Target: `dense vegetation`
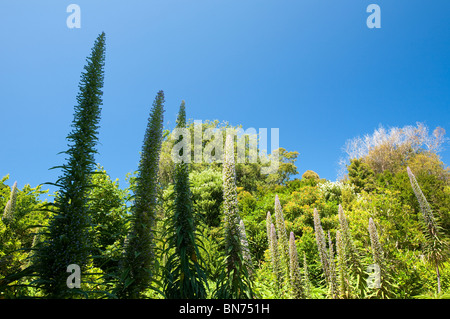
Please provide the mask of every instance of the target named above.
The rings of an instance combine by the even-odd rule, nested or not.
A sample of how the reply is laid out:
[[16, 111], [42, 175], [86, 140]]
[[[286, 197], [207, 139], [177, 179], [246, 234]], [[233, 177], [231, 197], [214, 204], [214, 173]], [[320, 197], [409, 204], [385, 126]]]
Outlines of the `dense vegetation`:
[[[242, 163], [235, 160], [237, 140], [225, 132], [236, 132], [240, 127], [217, 121], [204, 121], [200, 127], [203, 134], [216, 128], [213, 142], [204, 141], [202, 147], [217, 156], [220, 151], [211, 146], [214, 141], [224, 141], [223, 160], [190, 161], [182, 149], [176, 148], [186, 138], [163, 129], [164, 91], [157, 92], [144, 135], [139, 167], [129, 169], [126, 188], [111, 179], [105, 169], [95, 162], [97, 135], [101, 115], [105, 36], [102, 32], [95, 43], [82, 76], [71, 132], [68, 136], [67, 162], [60, 167], [62, 175], [54, 184], [59, 189], [52, 195], [42, 187], [8, 185], [8, 175], [0, 179], [0, 208], [3, 213], [0, 223], [0, 298], [337, 298], [446, 298], [450, 290], [449, 250], [450, 220], [450, 171], [439, 158], [439, 151], [446, 141], [444, 129], [438, 128], [430, 134], [423, 124], [387, 130], [380, 128], [370, 135], [348, 141], [342, 179], [335, 182], [322, 179], [310, 169], [299, 178], [295, 163], [299, 152], [280, 149], [277, 154], [280, 164], [276, 174], [262, 174], [263, 162]], [[187, 119], [188, 106], [182, 100], [177, 120], [177, 127], [193, 134], [197, 127]], [[70, 264], [80, 265], [82, 286], [69, 288], [66, 281]], [[175, 148], [183, 161], [174, 163], [172, 153]]]

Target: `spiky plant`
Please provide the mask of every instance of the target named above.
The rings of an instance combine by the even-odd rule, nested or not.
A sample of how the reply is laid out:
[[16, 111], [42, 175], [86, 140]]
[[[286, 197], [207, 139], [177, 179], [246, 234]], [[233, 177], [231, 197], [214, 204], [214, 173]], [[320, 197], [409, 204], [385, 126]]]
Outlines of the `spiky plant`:
[[332, 239], [331, 238], [330, 231], [328, 231], [329, 249], [328, 253], [329, 259], [329, 294], [331, 298], [336, 299], [338, 298], [339, 294], [339, 288], [337, 282], [336, 268], [334, 252]]
[[369, 226], [368, 228], [370, 236], [372, 253], [373, 258], [373, 262], [381, 267], [384, 263], [384, 254], [380, 243], [377, 228], [371, 216], [369, 219]]
[[379, 298], [390, 298], [392, 295], [392, 287], [391, 280], [383, 250], [380, 242], [377, 229], [375, 223], [371, 216], [369, 219], [369, 224], [368, 228], [370, 237], [373, 262], [375, 267], [375, 273], [374, 271], [375, 279], [375, 283], [379, 284], [379, 286], [371, 287], [373, 290], [372, 296]]
[[272, 270], [275, 275], [277, 288], [280, 290], [282, 286], [283, 282], [282, 281], [282, 276], [281, 272], [282, 272], [280, 260], [279, 247], [277, 241], [276, 229], [273, 223], [271, 223], [270, 226], [270, 239], [269, 241], [270, 245], [269, 247], [271, 264], [272, 266]]
[[271, 211], [268, 211], [266, 217], [266, 227], [268, 243], [268, 247], [270, 247], [270, 243], [271, 235], [270, 237], [271, 231], [272, 218], [270, 212]]
[[309, 279], [309, 273], [306, 255], [306, 254], [304, 251], [303, 258], [303, 276], [304, 288], [304, 293], [305, 299], [311, 298], [311, 283]]
[[344, 240], [343, 239], [340, 231], [338, 229], [336, 232], [336, 243], [337, 265], [337, 272], [338, 278], [339, 296], [341, 299], [345, 299], [352, 298], [352, 294], [350, 285], [350, 281], [349, 277], [350, 271], [347, 265]]
[[10, 198], [7, 203], [5, 207], [4, 212], [2, 217], [2, 221], [6, 224], [8, 224], [12, 222], [14, 218], [14, 214], [16, 205], [16, 200], [18, 191], [17, 188], [17, 180], [13, 185], [11, 189], [10, 196]]
[[275, 195], [275, 217], [278, 242], [279, 247], [280, 259], [281, 265], [283, 270], [282, 274], [287, 283], [288, 282], [289, 276], [289, 240], [287, 234], [284, 217], [278, 195]]
[[250, 277], [252, 277], [254, 272], [254, 269], [250, 251], [247, 238], [245, 227], [245, 225], [242, 219], [241, 219], [239, 224], [240, 228], [240, 238], [243, 251], [243, 254], [244, 260], [247, 266], [247, 270], [248, 272]]
[[330, 279], [329, 260], [328, 253], [327, 253], [325, 237], [324, 232], [322, 228], [319, 214], [317, 210], [318, 209], [314, 209], [314, 226], [316, 241], [318, 249], [320, 260], [322, 267], [325, 279], [328, 285], [330, 284]]
[[431, 207], [423, 193], [413, 173], [409, 167], [407, 167], [407, 172], [414, 192], [419, 204], [422, 215], [422, 226], [425, 237], [425, 241], [423, 249], [427, 261], [436, 268], [437, 287], [438, 295], [441, 291], [441, 287], [440, 272], [439, 268], [444, 266], [444, 262], [448, 259], [448, 253], [449, 246], [447, 240], [444, 239], [441, 233], [442, 228], [438, 219], [433, 213]]
[[91, 228], [90, 211], [88, 205], [88, 192], [92, 185], [92, 175], [95, 170], [95, 158], [102, 101], [104, 74], [105, 50], [105, 34], [101, 33], [97, 38], [81, 77], [77, 99], [71, 133], [67, 137], [69, 144], [69, 149], [64, 152], [68, 157], [66, 164], [56, 167], [62, 169], [63, 175], [53, 184], [59, 188], [57, 195], [49, 210], [55, 214], [51, 220], [45, 234], [45, 240], [41, 242], [37, 251], [35, 264], [39, 283], [48, 297], [55, 298], [63, 298], [71, 296], [76, 289], [70, 290], [66, 284], [68, 264], [78, 264], [83, 275], [90, 261], [91, 247]]
[[305, 297], [304, 288], [304, 284], [303, 282], [299, 264], [297, 248], [295, 242], [295, 237], [293, 232], [290, 233], [289, 245], [290, 268], [290, 288], [293, 299], [302, 299]]
[[[345, 267], [349, 270], [346, 270], [349, 274], [354, 280], [355, 284], [347, 286], [348, 290], [347, 294], [348, 296], [353, 295], [353, 291], [358, 294], [359, 297], [363, 297], [365, 293], [366, 287], [366, 276], [365, 268], [361, 260], [360, 254], [357, 249], [353, 242], [347, 219], [345, 213], [341, 204], [340, 203], [338, 209], [338, 213], [340, 228], [340, 235], [342, 243], [341, 256], [343, 264], [345, 262], [346, 265], [342, 264], [342, 267]], [[346, 279], [350, 280], [349, 275]]]
[[239, 224], [240, 220], [237, 197], [235, 164], [234, 139], [233, 135], [226, 135], [225, 150], [223, 165], [223, 196], [224, 218], [225, 265], [215, 292], [215, 296], [219, 298], [251, 298], [253, 295], [252, 286], [243, 255], [243, 250], [240, 238], [240, 229]]
[[[180, 163], [176, 163], [174, 171], [174, 208], [172, 213], [168, 219], [168, 226], [169, 236], [167, 240], [169, 244], [166, 253], [168, 257], [165, 267], [164, 285], [164, 294], [167, 299], [199, 299], [206, 298], [207, 281], [205, 271], [202, 265], [197, 239], [195, 220], [199, 220], [193, 209], [192, 196], [189, 183], [189, 164], [183, 161]], [[186, 119], [185, 102], [182, 101], [178, 115], [177, 124], [177, 128], [186, 128]], [[180, 138], [177, 142], [182, 142]]]
[[122, 272], [123, 284], [118, 291], [118, 295], [124, 298], [139, 298], [146, 289], [149, 288], [152, 275], [154, 271], [155, 255], [155, 250], [154, 229], [156, 221], [158, 176], [159, 162], [163, 131], [164, 91], [159, 91], [153, 103], [148, 122], [145, 134], [134, 192], [134, 202], [132, 208], [132, 223], [130, 231], [128, 235], [124, 259], [121, 264]]

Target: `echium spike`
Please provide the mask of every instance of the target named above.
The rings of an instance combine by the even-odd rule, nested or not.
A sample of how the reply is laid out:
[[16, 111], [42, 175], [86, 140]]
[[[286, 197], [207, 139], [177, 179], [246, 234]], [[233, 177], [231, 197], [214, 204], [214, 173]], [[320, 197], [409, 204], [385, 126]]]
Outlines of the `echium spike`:
[[297, 250], [295, 242], [295, 237], [293, 232], [291, 232], [289, 241], [290, 271], [290, 286], [293, 299], [301, 299], [305, 297], [304, 295], [303, 282], [301, 274], [300, 269]]
[[249, 247], [244, 223], [242, 219], [241, 219], [239, 224], [240, 228], [240, 236], [243, 253], [244, 260], [246, 263], [249, 275], [252, 276], [253, 274], [253, 265], [252, 261]]
[[276, 228], [278, 236], [278, 241], [281, 265], [284, 270], [283, 276], [288, 280], [289, 274], [289, 246], [287, 234], [284, 217], [278, 195], [275, 195], [275, 212]]
[[[338, 213], [340, 228], [339, 234], [342, 245], [340, 255], [341, 259], [342, 267], [346, 267], [347, 270], [344, 271], [346, 275], [345, 275], [348, 281], [351, 275], [357, 283], [356, 289], [361, 297], [363, 296], [366, 288], [366, 280], [362, 280], [366, 275], [365, 268], [362, 263], [360, 255], [353, 242], [349, 227], [348, 222], [341, 204], [339, 204]], [[351, 290], [351, 286], [348, 284], [346, 284], [348, 297], [352, 294]], [[345, 293], [341, 289], [341, 295]], [[338, 242], [335, 244], [338, 245]]]
[[377, 263], [379, 267], [382, 268], [383, 260], [383, 251], [380, 244], [377, 229], [373, 220], [371, 216], [369, 219], [369, 226], [368, 228], [370, 236], [373, 259], [373, 260], [376, 265]]
[[305, 298], [311, 298], [311, 284], [309, 278], [309, 273], [306, 255], [306, 254], [304, 251], [303, 258], [303, 277], [305, 292]]
[[2, 220], [5, 224], [9, 223], [11, 215], [12, 215], [11, 210], [12, 212], [11, 206], [11, 202], [12, 201], [8, 200], [7, 204], [6, 204], [2, 218]]
[[272, 222], [271, 226], [270, 237], [270, 252], [272, 268], [273, 272], [274, 272], [278, 287], [280, 287], [282, 283], [280, 264], [279, 258], [279, 254], [277, 240], [276, 232], [274, 224]]
[[428, 231], [432, 237], [438, 237], [438, 227], [434, 216], [432, 210], [421, 189], [414, 175], [409, 167], [407, 167], [407, 171], [410, 181], [411, 185], [419, 203], [423, 218]]
[[441, 284], [439, 267], [448, 259], [449, 242], [440, 236], [439, 231], [441, 228], [439, 221], [435, 217], [432, 210], [421, 189], [414, 175], [409, 167], [407, 167], [407, 172], [414, 192], [419, 203], [423, 219], [423, 230], [425, 237], [424, 250], [426, 254], [426, 259], [433, 264], [436, 270], [437, 280], [437, 290], [439, 294], [441, 291]]
[[2, 217], [2, 221], [6, 223], [9, 223], [14, 219], [14, 215], [16, 203], [17, 193], [18, 193], [17, 186], [17, 180], [13, 185], [11, 189], [10, 196], [10, 198], [7, 203]]
[[272, 218], [271, 217], [270, 211], [268, 211], [266, 217], [266, 227], [268, 243], [268, 247], [270, 247], [271, 231]]
[[329, 275], [330, 277], [329, 282], [330, 294], [331, 298], [335, 299], [338, 298], [338, 294], [339, 294], [336, 275], [336, 267], [334, 257], [334, 252], [333, 245], [330, 233], [330, 231], [328, 231], [329, 247]]
[[230, 252], [228, 259], [228, 270], [231, 271], [235, 269], [236, 263], [239, 263], [239, 259], [238, 255], [242, 253], [241, 243], [239, 239], [240, 232], [239, 225], [240, 218], [238, 205], [235, 175], [234, 146], [234, 140], [233, 135], [226, 135], [225, 152], [225, 157], [223, 165], [223, 196], [224, 200], [223, 205], [224, 209], [225, 229], [225, 239], [226, 251]]
[[341, 233], [338, 229], [336, 232], [336, 248], [337, 258], [338, 278], [339, 286], [340, 298], [351, 298], [349, 282], [349, 270], [347, 266], [344, 241], [342, 237]]
[[321, 225], [319, 214], [317, 210], [318, 209], [314, 209], [314, 225], [316, 241], [318, 248], [319, 255], [324, 275], [324, 276], [326, 280], [328, 284], [329, 282], [330, 275], [329, 268], [329, 261], [326, 246], [325, 236]]

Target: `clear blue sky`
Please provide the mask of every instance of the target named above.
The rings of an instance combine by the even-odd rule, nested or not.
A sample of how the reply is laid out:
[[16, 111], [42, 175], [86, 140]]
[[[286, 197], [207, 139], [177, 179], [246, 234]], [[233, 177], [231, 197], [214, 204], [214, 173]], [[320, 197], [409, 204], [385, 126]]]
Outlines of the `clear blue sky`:
[[[20, 187], [28, 183], [34, 186], [44, 182], [54, 182], [59, 173], [48, 168], [64, 163], [64, 156], [56, 154], [66, 149], [66, 136], [69, 132], [81, 72], [96, 36], [104, 30], [107, 38], [104, 98], [97, 161], [103, 165], [113, 179], [119, 178], [124, 186], [125, 174], [136, 169], [150, 106], [158, 90], [164, 90], [166, 97], [165, 125], [172, 128], [180, 102], [185, 99], [189, 118], [198, 120], [215, 119], [250, 128], [280, 128], [280, 146], [300, 153], [297, 163], [300, 174], [310, 168], [329, 180], [336, 180], [339, 158], [343, 156], [342, 148], [347, 139], [373, 132], [381, 123], [384, 127], [414, 125], [418, 120], [433, 129], [437, 126], [445, 128], [450, 136], [450, 0], [440, 0], [207, 0], [47, 1], [1, 0], [0, 5], [0, 139], [0, 177], [10, 173], [10, 184], [17, 180]], [[70, 29], [66, 27], [67, 7], [72, 2], [81, 7], [81, 29]], [[381, 7], [381, 29], [368, 29], [366, 8], [373, 2]], [[440, 154], [447, 165], [450, 161], [449, 149]]]

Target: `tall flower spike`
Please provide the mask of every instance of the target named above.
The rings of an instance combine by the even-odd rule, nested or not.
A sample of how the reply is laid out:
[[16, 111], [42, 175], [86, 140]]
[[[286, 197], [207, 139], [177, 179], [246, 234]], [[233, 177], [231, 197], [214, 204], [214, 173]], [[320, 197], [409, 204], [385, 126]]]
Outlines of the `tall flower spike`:
[[234, 140], [232, 135], [227, 135], [225, 147], [225, 159], [223, 165], [223, 185], [224, 199], [225, 229], [225, 242], [227, 249], [230, 253], [228, 257], [228, 268], [230, 272], [239, 261], [238, 254], [242, 254], [242, 249], [240, 239], [239, 241], [240, 235], [239, 223], [240, 219], [238, 206], [236, 184], [235, 179]]
[[[366, 281], [362, 279], [366, 277], [365, 268], [363, 265], [359, 254], [353, 242], [353, 241], [348, 224], [348, 222], [341, 204], [339, 204], [338, 213], [340, 228], [339, 236], [342, 243], [341, 252], [340, 254], [342, 258], [341, 262], [347, 265], [342, 264], [342, 267], [346, 267], [346, 274], [348, 271], [358, 284], [357, 289], [362, 297], [366, 287]], [[347, 285], [348, 291], [348, 295], [352, 294], [350, 285]], [[350, 278], [348, 274], [346, 278]], [[341, 290], [341, 295], [343, 292]]]
[[325, 236], [321, 225], [319, 213], [318, 213], [317, 209], [314, 209], [314, 225], [316, 241], [318, 248], [319, 255], [324, 275], [327, 282], [329, 284], [330, 275], [329, 268], [329, 261], [326, 246]]
[[18, 192], [17, 187], [17, 182], [15, 182], [12, 187], [11, 190], [10, 194], [10, 198], [5, 207], [4, 213], [2, 219], [5, 223], [9, 223], [14, 219], [14, 215], [16, 203], [17, 193]]
[[333, 245], [330, 233], [328, 230], [329, 248], [329, 264], [330, 282], [329, 286], [330, 290], [330, 294], [331, 298], [335, 299], [338, 298], [338, 294], [339, 294], [336, 275], [336, 267], [334, 257], [334, 252]]
[[69, 289], [66, 284], [68, 264], [77, 264], [84, 274], [92, 260], [92, 244], [93, 234], [91, 217], [93, 213], [88, 203], [89, 199], [88, 191], [94, 187], [92, 179], [96, 166], [95, 158], [101, 115], [101, 106], [103, 102], [103, 91], [105, 56], [105, 33], [102, 32], [97, 38], [91, 51], [91, 55], [86, 59], [87, 63], [81, 76], [79, 84], [79, 92], [76, 98], [77, 104], [74, 108], [74, 117], [71, 125], [72, 129], [67, 137], [68, 143], [68, 149], [64, 152], [67, 156], [66, 163], [54, 168], [61, 168], [62, 174], [53, 185], [59, 188], [57, 195], [53, 203], [47, 205], [47, 210], [55, 214], [46, 229], [45, 238], [36, 252], [35, 267], [39, 281], [46, 295], [52, 298], [66, 298], [74, 295], [75, 289]]
[[348, 278], [350, 272], [347, 266], [344, 241], [339, 230], [336, 230], [336, 250], [337, 256], [338, 280], [339, 286], [338, 284], [340, 294], [340, 298], [351, 298], [351, 294], [349, 282], [349, 276]]
[[253, 265], [252, 261], [249, 247], [246, 232], [244, 223], [242, 219], [241, 219], [239, 224], [240, 228], [240, 238], [243, 252], [243, 256], [246, 263], [249, 275], [252, 276], [253, 274]]
[[273, 223], [272, 222], [270, 229], [270, 253], [271, 259], [272, 269], [275, 275], [277, 283], [277, 286], [280, 288], [282, 284], [281, 271], [278, 248], [277, 237], [275, 227]]
[[287, 234], [284, 217], [278, 195], [275, 195], [275, 211], [276, 227], [278, 236], [278, 240], [280, 256], [281, 265], [284, 270], [284, 275], [286, 279], [288, 279], [289, 273], [289, 246]]
[[438, 236], [438, 226], [431, 208], [422, 191], [414, 175], [409, 167], [407, 167], [407, 172], [414, 192], [419, 203], [423, 218], [426, 226], [431, 236], [436, 237]]
[[123, 292], [123, 298], [138, 298], [149, 286], [154, 269], [155, 261], [155, 252], [154, 229], [156, 222], [156, 216], [158, 189], [158, 183], [157, 183], [159, 168], [158, 164], [160, 156], [162, 137], [164, 106], [164, 91], [159, 91], [154, 100], [147, 123], [138, 170], [138, 174], [134, 191], [135, 199], [132, 209], [133, 222], [126, 247], [124, 261], [122, 269], [124, 273], [129, 273], [131, 284], [127, 285]]
[[374, 263], [378, 265], [381, 269], [383, 262], [383, 253], [379, 239], [377, 229], [373, 220], [371, 216], [369, 219], [369, 226], [368, 228], [370, 236], [371, 244], [373, 259]]
[[2, 220], [5, 224], [9, 223], [12, 215], [11, 202], [12, 201], [8, 200], [7, 204], [6, 204], [2, 218]]
[[306, 254], [304, 251], [303, 258], [303, 277], [305, 292], [305, 298], [310, 298], [311, 296], [311, 284], [309, 278], [309, 273], [306, 255]]
[[270, 248], [270, 242], [271, 234], [270, 236], [271, 230], [272, 219], [271, 216], [270, 211], [268, 211], [266, 217], [266, 228], [268, 241], [268, 245]]
[[437, 289], [439, 294], [441, 291], [440, 272], [439, 268], [448, 258], [448, 242], [440, 238], [440, 231], [441, 227], [438, 221], [435, 217], [432, 210], [421, 189], [414, 175], [409, 167], [407, 167], [407, 172], [414, 192], [418, 200], [423, 219], [423, 230], [425, 237], [424, 250], [427, 260], [436, 268], [437, 282]]
[[293, 232], [290, 233], [289, 245], [290, 267], [290, 284], [292, 296], [295, 299], [300, 299], [304, 298], [304, 294], [303, 283], [301, 275], [299, 263], [297, 250], [295, 242], [295, 237]]
[[[164, 292], [166, 298], [175, 299], [201, 299], [206, 297], [206, 291], [207, 281], [205, 272], [201, 265], [201, 255], [197, 243], [196, 222], [196, 213], [193, 208], [192, 197], [189, 180], [189, 163], [183, 161], [174, 165], [174, 207], [167, 219], [168, 228], [169, 234], [166, 238], [168, 245], [166, 252], [168, 259], [165, 265], [166, 275], [163, 280]], [[177, 120], [177, 128], [184, 129], [186, 126], [186, 118], [185, 103], [183, 99], [181, 103]], [[183, 142], [180, 137], [176, 143]]]
[[253, 295], [252, 286], [244, 258], [244, 254], [241, 242], [241, 233], [239, 225], [240, 219], [238, 205], [236, 183], [234, 141], [234, 135], [227, 134], [225, 145], [225, 156], [223, 164], [223, 197], [224, 219], [224, 230], [226, 261], [226, 266], [217, 285], [215, 296], [218, 298], [252, 298]]

